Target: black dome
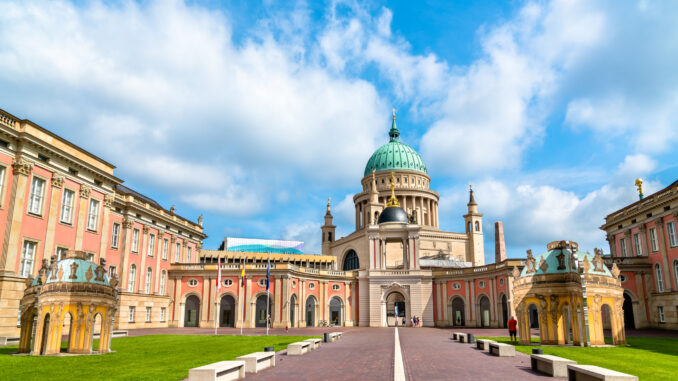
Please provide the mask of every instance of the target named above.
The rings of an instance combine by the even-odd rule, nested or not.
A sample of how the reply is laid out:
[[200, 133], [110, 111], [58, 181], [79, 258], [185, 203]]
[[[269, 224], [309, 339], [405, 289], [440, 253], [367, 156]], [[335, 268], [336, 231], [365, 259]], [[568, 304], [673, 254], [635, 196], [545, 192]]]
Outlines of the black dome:
[[409, 221], [407, 213], [400, 207], [388, 207], [383, 210], [379, 216], [378, 220], [378, 224], [386, 223], [389, 222], [408, 223]]

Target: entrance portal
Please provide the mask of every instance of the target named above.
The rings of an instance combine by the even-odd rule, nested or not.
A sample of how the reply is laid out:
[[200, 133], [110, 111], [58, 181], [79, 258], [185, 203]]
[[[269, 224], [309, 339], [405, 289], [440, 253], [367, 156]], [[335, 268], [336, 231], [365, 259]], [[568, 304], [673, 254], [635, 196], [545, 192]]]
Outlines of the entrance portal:
[[337, 297], [333, 297], [330, 302], [330, 319], [329, 323], [332, 325], [339, 326], [341, 325], [342, 303]]
[[221, 298], [220, 305], [220, 327], [235, 327], [235, 315], [236, 317], [235, 308], [235, 302], [234, 298], [230, 295], [225, 295]]
[[451, 318], [453, 319], [452, 324], [454, 326], [465, 326], [464, 307], [464, 300], [460, 297], [455, 297], [452, 301], [451, 305], [452, 311]]
[[289, 308], [290, 310], [290, 320], [289, 325], [291, 328], [296, 326], [297, 325], [295, 319], [295, 313], [297, 301], [296, 300], [296, 295], [292, 295]]
[[406, 317], [406, 307], [405, 298], [400, 292], [394, 291], [387, 295], [386, 300], [386, 322], [387, 326], [402, 326], [402, 319]]
[[185, 316], [184, 327], [197, 327], [198, 325], [199, 317], [200, 301], [198, 297], [194, 295], [190, 295], [186, 300], [185, 305]]
[[490, 325], [490, 304], [489, 300], [490, 299], [485, 296], [483, 296], [480, 300], [480, 309], [481, 327], [489, 327]]
[[626, 293], [623, 294], [624, 299], [623, 306], [625, 328], [630, 329], [635, 329], [635, 322], [633, 310], [633, 304], [630, 296]]
[[[266, 317], [267, 309], [266, 305], [267, 300], [267, 296], [268, 295], [264, 294], [259, 296], [256, 300], [255, 323], [255, 327], [267, 327], [267, 315]], [[268, 297], [269, 306], [268, 310], [270, 315], [272, 312], [271, 299]]]
[[306, 305], [306, 325], [307, 327], [311, 327], [315, 326], [315, 314], [316, 304], [315, 299], [312, 295], [307, 298]]

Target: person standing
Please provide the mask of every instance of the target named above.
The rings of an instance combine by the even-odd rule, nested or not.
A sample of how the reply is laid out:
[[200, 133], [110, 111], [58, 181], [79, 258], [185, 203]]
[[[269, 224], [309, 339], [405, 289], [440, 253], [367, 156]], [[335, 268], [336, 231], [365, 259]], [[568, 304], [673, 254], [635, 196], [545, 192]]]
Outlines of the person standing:
[[515, 316], [511, 316], [511, 318], [508, 322], [508, 327], [510, 336], [510, 340], [513, 344], [514, 340], [517, 342], [517, 321], [515, 318]]

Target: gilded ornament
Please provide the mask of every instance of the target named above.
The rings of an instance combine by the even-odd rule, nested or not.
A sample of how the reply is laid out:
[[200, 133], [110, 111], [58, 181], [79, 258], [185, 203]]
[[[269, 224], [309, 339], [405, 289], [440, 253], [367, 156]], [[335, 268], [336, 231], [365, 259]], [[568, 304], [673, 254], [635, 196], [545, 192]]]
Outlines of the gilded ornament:
[[536, 266], [536, 261], [534, 257], [533, 256], [531, 248], [530, 250], [527, 250], [527, 254], [526, 267], [527, 268], [526, 273], [534, 273], [537, 271]]
[[86, 273], [85, 272], [85, 277], [88, 282], [91, 280], [94, 275], [92, 270], [92, 266], [89, 266], [89, 267]]
[[76, 273], [79, 266], [76, 262], [73, 262], [70, 266], [71, 274], [70, 272], [69, 279], [77, 279], [77, 275]]
[[81, 198], [87, 199], [90, 197], [91, 191], [91, 187], [90, 187], [86, 185], [82, 185], [79, 192]]
[[51, 184], [53, 188], [62, 188], [65, 179], [63, 176], [56, 174], [52, 177], [51, 182]]

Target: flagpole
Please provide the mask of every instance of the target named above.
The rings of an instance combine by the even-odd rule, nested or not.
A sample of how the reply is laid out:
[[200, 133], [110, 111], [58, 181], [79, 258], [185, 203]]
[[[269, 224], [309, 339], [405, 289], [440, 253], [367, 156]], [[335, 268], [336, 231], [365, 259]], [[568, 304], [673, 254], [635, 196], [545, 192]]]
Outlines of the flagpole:
[[268, 291], [270, 287], [271, 275], [270, 277], [271, 271], [271, 253], [269, 250], [268, 255], [268, 266], [266, 269], [266, 336], [268, 336], [268, 326], [269, 322], [271, 319], [271, 315], [269, 315], [268, 307], [271, 302], [270, 299], [270, 295]]
[[[217, 303], [216, 302], [221, 284], [221, 280], [220, 261], [220, 255], [218, 256], [217, 275], [217, 285], [215, 288], [215, 304]], [[219, 325], [219, 313], [220, 312], [215, 309], [215, 336], [219, 334], [217, 330]]]
[[244, 290], [245, 285], [244, 278], [244, 273], [246, 258], [241, 258], [242, 269], [241, 274], [241, 285], [243, 289], [243, 295], [240, 296], [240, 304], [243, 305], [243, 311], [239, 312], [241, 323], [240, 332], [241, 337], [243, 333], [243, 326], [244, 322], [243, 317], [244, 311], [246, 307], [244, 300], [245, 288]]

